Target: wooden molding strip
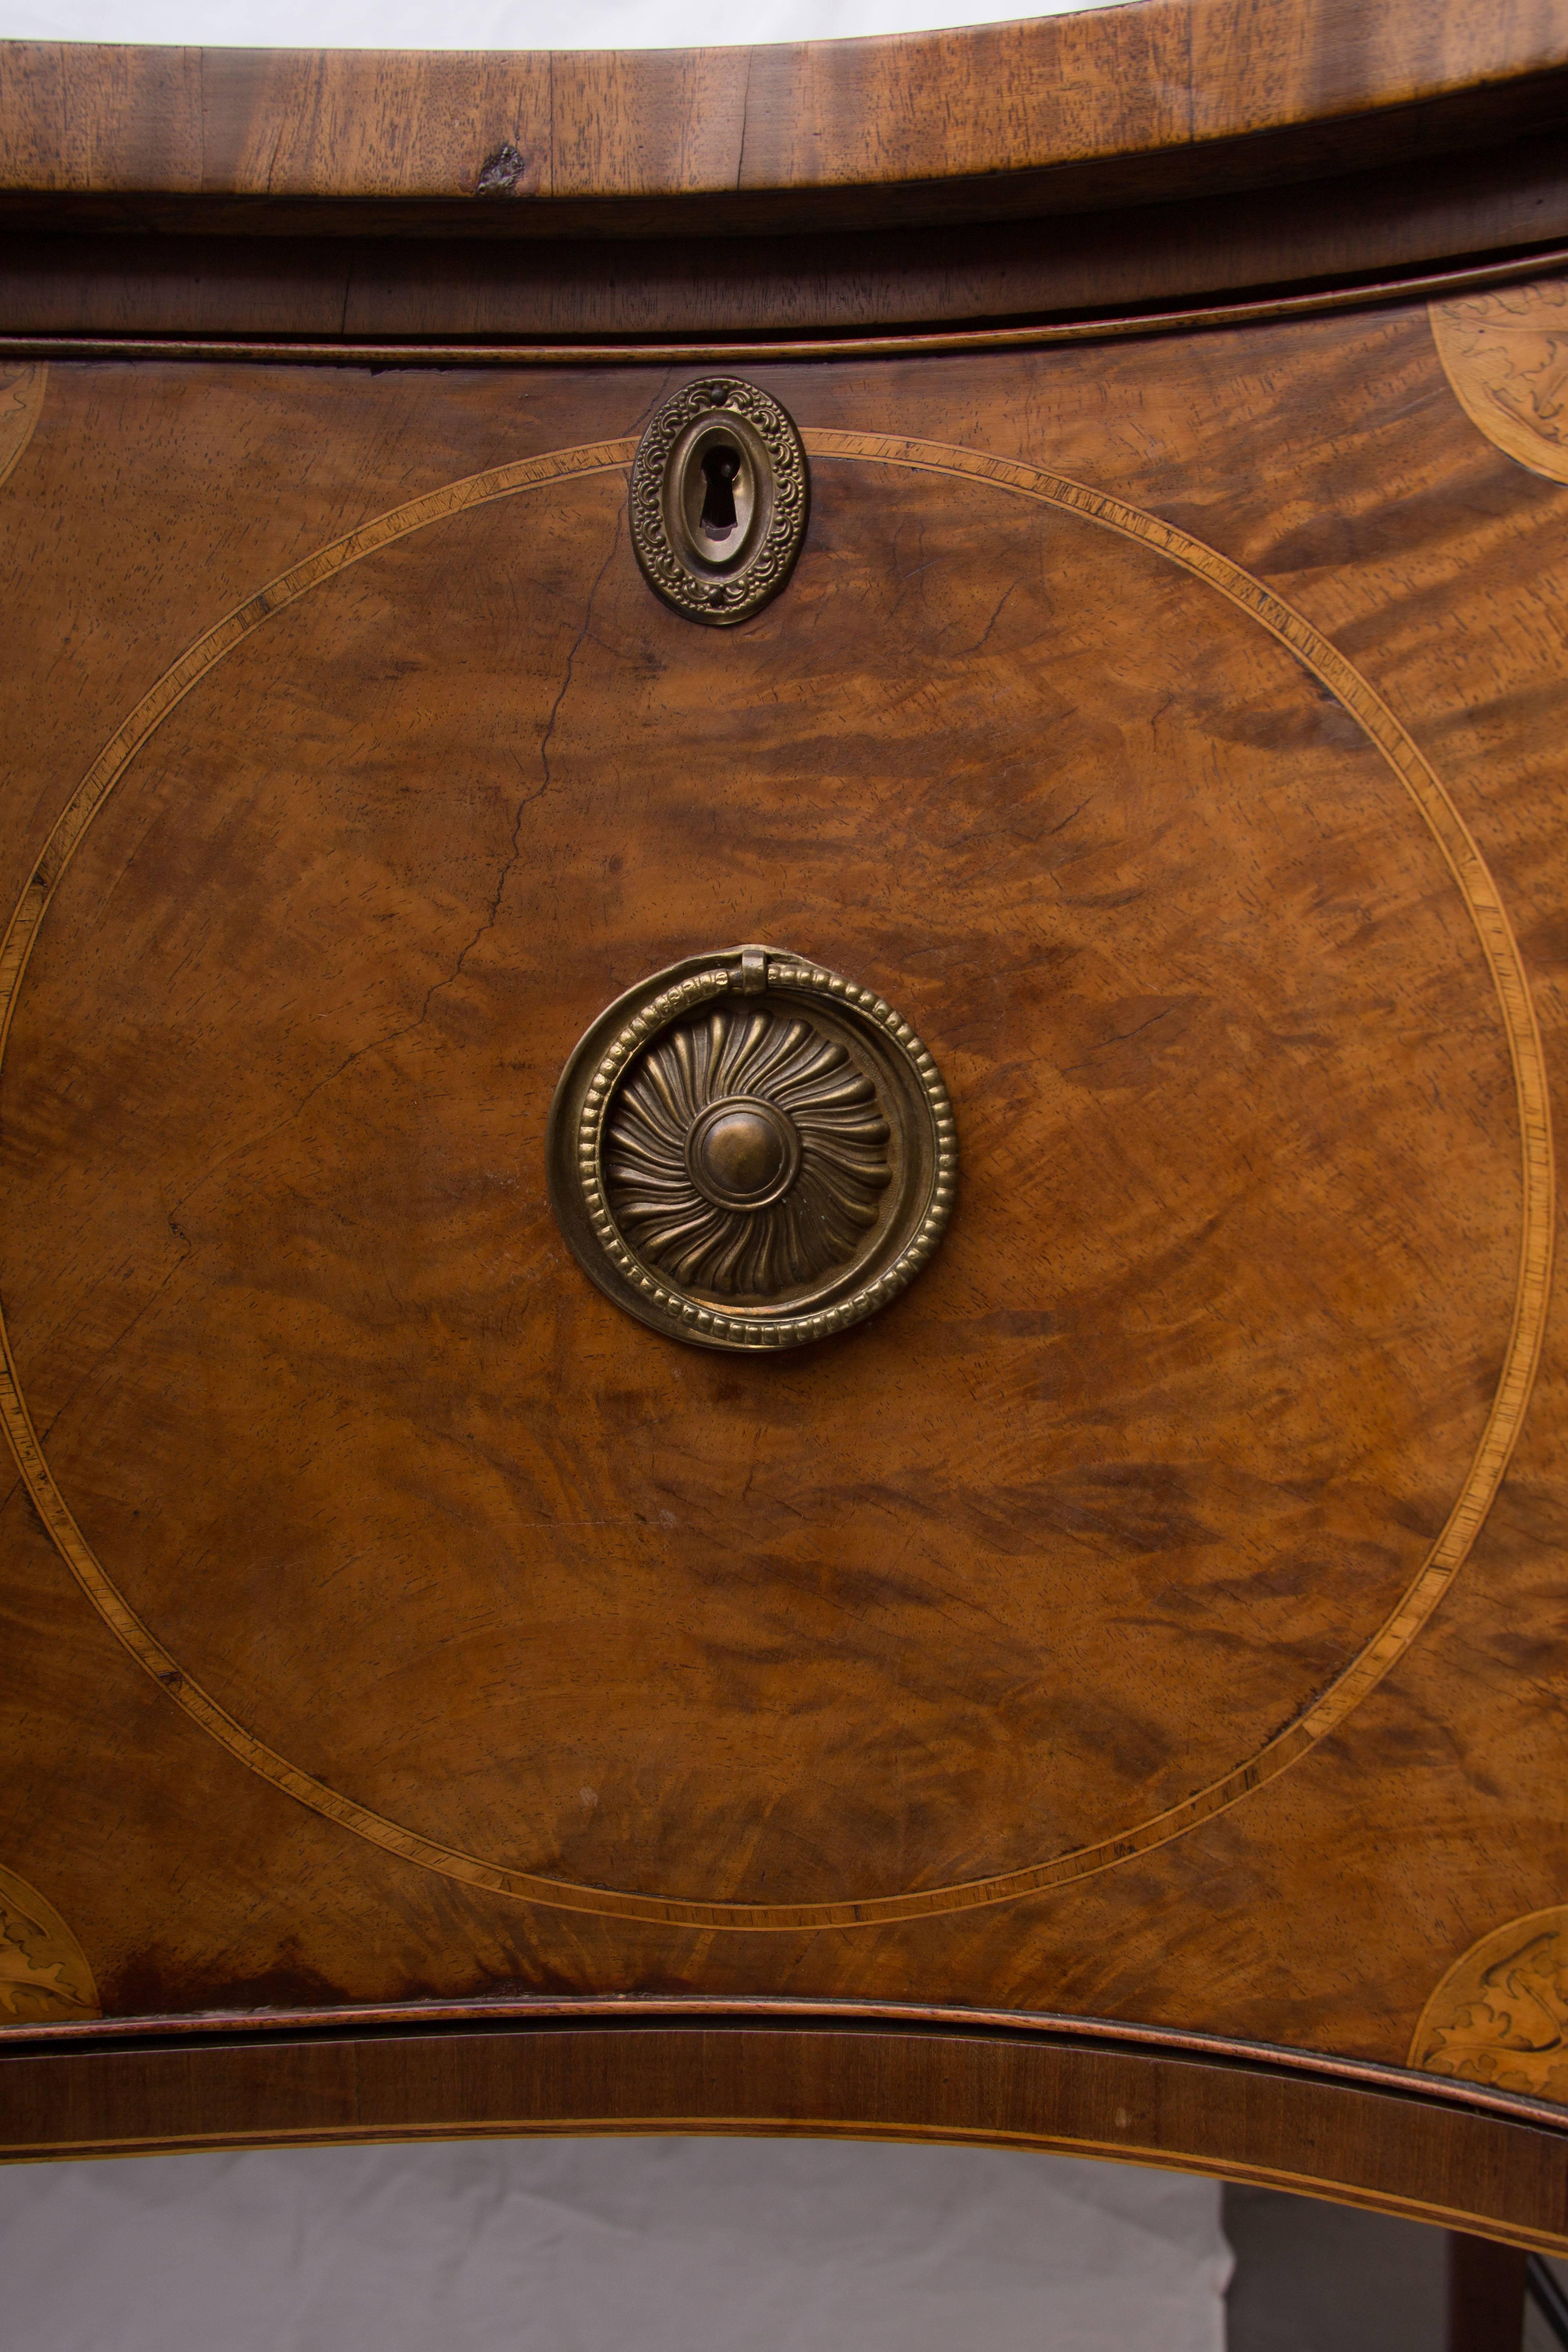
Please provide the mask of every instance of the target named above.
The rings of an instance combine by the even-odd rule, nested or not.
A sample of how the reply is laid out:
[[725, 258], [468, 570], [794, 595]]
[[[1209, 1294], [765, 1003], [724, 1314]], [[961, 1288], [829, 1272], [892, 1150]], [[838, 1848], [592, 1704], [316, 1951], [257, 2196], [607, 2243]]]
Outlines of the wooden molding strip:
[[1411, 2076], [1389, 2084], [1152, 2044], [1151, 2039], [996, 2028], [963, 2012], [789, 2014], [711, 2003], [676, 2014], [659, 2003], [598, 2003], [597, 2012], [512, 2018], [469, 2032], [429, 2021], [323, 2033], [293, 2029], [68, 2047], [0, 2035], [0, 2157], [19, 2159], [539, 2133], [727, 2133], [920, 2139], [1048, 2150], [1173, 2167], [1321, 2196], [1559, 2252], [1568, 2248], [1564, 2116], [1480, 2110]]
[[1568, 270], [1568, 245], [1482, 264], [1404, 275], [1370, 283], [1108, 316], [888, 333], [804, 337], [756, 335], [717, 339], [463, 341], [180, 335], [0, 333], [0, 359], [12, 361], [156, 360], [373, 366], [668, 365], [889, 358], [922, 354], [963, 353], [1224, 329], [1334, 311], [1456, 297], [1500, 286], [1552, 277]]
[[115, 2017], [98, 2016], [0, 2029], [0, 2055], [66, 2046], [186, 2045], [259, 2037], [294, 2041], [311, 2036], [348, 2038], [437, 2031], [478, 2032], [575, 2021], [607, 2027], [651, 2020], [693, 2024], [758, 2021], [854, 2025], [868, 2023], [910, 2030], [1023, 2035], [1226, 2063], [1266, 2074], [1280, 2072], [1534, 2124], [1568, 2136], [1568, 2110], [1542, 2097], [1377, 2061], [1192, 2030], [1062, 2012], [981, 2008], [958, 2004], [811, 1996], [584, 1993], [308, 2007], [285, 2011], [226, 2010]]

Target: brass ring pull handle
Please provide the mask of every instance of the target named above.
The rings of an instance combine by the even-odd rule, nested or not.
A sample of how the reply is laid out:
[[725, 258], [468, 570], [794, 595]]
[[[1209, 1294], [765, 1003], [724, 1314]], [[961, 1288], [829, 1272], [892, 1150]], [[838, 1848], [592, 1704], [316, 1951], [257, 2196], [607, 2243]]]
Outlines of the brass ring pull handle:
[[932, 1057], [907, 1024], [876, 992], [781, 950], [750, 946], [687, 960], [655, 975], [606, 1008], [568, 1059], [552, 1107], [548, 1145], [551, 1199], [564, 1234], [587, 1274], [615, 1302], [656, 1328], [702, 1346], [740, 1350], [796, 1346], [848, 1328], [900, 1295], [933, 1254], [951, 1213], [956, 1180], [956, 1136], [949, 1097]]

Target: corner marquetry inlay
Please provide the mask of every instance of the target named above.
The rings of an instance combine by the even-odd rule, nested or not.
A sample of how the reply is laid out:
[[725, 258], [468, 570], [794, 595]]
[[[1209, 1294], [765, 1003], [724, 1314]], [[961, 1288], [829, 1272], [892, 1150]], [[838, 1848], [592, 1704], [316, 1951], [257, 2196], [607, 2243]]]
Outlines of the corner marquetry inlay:
[[1500, 451], [1528, 469], [1560, 483], [1568, 482], [1568, 279], [1548, 279], [1431, 304], [1428, 311], [1437, 351], [1453, 391], [1472, 423]]
[[52, 2023], [100, 2015], [100, 2000], [90, 1967], [78, 1941], [55, 1909], [21, 1878], [0, 1867], [0, 2027], [35, 2023]]
[[41, 413], [47, 378], [47, 364], [0, 364], [0, 484], [6, 480], [27, 448]]
[[1409, 2063], [1419, 2071], [1568, 2103], [1568, 1906], [1560, 1906], [1507, 1922], [1478, 1941], [1450, 1968], [1426, 2005], [1413, 2039]]

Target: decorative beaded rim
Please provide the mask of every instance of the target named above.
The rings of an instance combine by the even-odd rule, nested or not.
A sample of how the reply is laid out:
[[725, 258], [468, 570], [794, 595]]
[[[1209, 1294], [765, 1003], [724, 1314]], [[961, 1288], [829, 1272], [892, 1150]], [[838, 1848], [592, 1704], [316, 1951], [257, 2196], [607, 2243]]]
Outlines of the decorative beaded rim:
[[[898, 1297], [929, 1262], [947, 1226], [955, 1197], [958, 1159], [956, 1128], [949, 1095], [933, 1057], [915, 1032], [883, 998], [838, 974], [776, 950], [735, 950], [722, 961], [707, 962], [640, 1001], [597, 1057], [582, 1092], [574, 1129], [574, 1168], [586, 1223], [607, 1265], [601, 1271], [577, 1248], [586, 1268], [616, 1299], [657, 1327], [709, 1346], [765, 1349], [803, 1345], [853, 1327]], [[924, 1180], [923, 1197], [911, 1211], [905, 1197], [889, 1223], [913, 1226], [895, 1255], [870, 1278], [819, 1307], [728, 1310], [682, 1289], [647, 1264], [626, 1240], [608, 1202], [603, 1163], [606, 1119], [621, 1080], [640, 1051], [683, 1015], [731, 991], [744, 998], [772, 993], [826, 1002], [870, 1033], [887, 1059], [902, 1065], [929, 1132], [910, 1155]], [[594, 1045], [592, 1030], [563, 1074], [552, 1119], [554, 1124], [570, 1092], [579, 1056]], [[577, 1246], [574, 1224], [559, 1196], [552, 1154], [552, 1193], [569, 1239]], [[619, 1281], [603, 1281], [611, 1268]]]
[[[739, 377], [706, 377], [681, 386], [656, 413], [637, 446], [630, 475], [628, 508], [634, 552], [651, 588], [684, 616], [711, 626], [730, 627], [751, 617], [776, 595], [787, 582], [804, 539], [809, 509], [809, 476], [804, 442], [787, 411], [759, 387]], [[767, 466], [772, 512], [752, 558], [724, 574], [706, 575], [685, 559], [670, 536], [665, 503], [668, 470], [689, 427], [712, 416], [717, 411], [738, 420], [742, 441], [754, 442]]]

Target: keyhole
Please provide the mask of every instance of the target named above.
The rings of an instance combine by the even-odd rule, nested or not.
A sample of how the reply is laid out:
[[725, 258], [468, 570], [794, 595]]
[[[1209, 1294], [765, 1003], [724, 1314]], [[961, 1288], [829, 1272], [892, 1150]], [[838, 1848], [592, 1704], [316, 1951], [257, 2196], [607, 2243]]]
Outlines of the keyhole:
[[710, 538], [721, 541], [736, 529], [737, 520], [733, 485], [741, 470], [741, 453], [733, 446], [722, 444], [710, 447], [702, 457], [702, 470], [706, 488], [700, 529]]

